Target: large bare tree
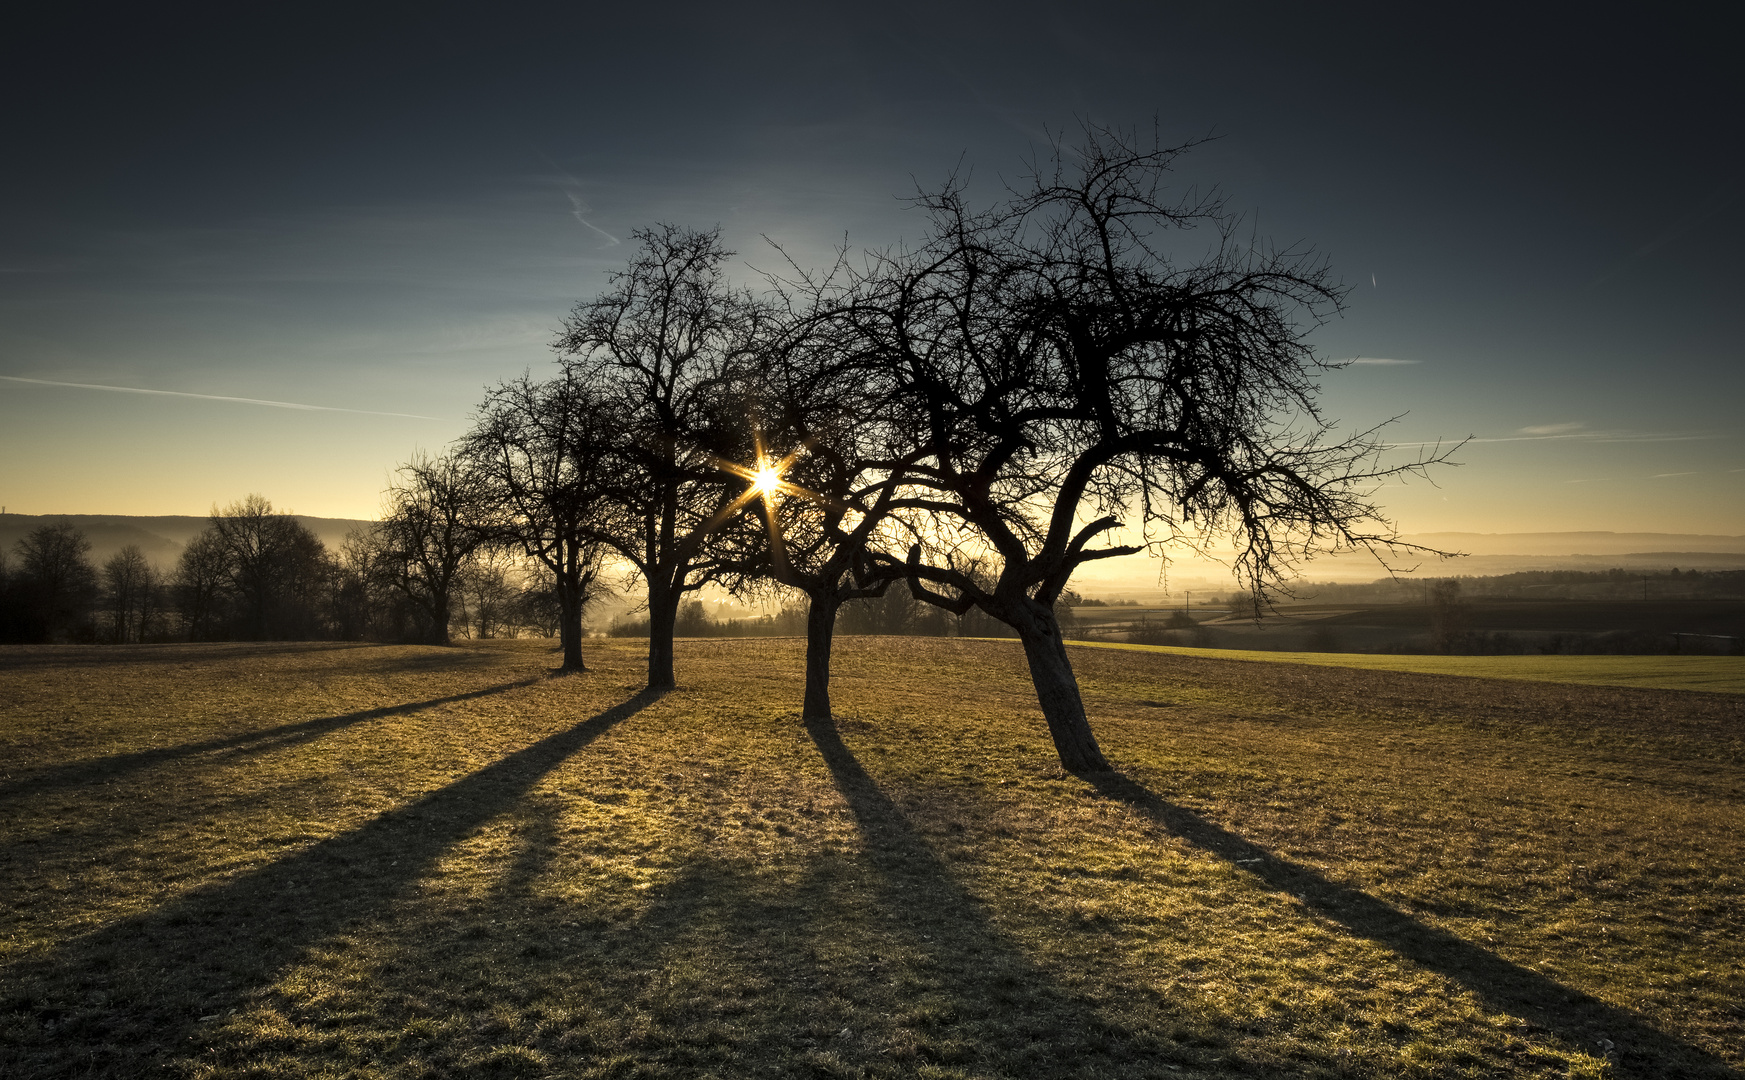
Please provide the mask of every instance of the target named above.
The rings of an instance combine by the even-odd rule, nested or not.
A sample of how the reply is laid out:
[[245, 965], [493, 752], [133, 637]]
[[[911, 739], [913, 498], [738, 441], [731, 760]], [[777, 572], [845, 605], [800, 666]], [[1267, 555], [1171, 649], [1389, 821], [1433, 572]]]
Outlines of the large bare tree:
[[632, 234], [640, 247], [602, 295], [574, 308], [556, 345], [567, 378], [597, 394], [610, 421], [613, 469], [611, 515], [596, 535], [632, 566], [646, 586], [650, 626], [648, 687], [661, 690], [674, 687], [673, 638], [679, 605], [685, 595], [735, 572], [743, 561], [721, 552], [715, 535], [746, 508], [754, 496], [752, 481], [727, 465], [743, 465], [754, 456], [742, 374], [759, 349], [766, 321], [763, 307], [729, 285], [723, 268], [729, 253], [716, 230], [700, 231], [662, 224]]
[[[902, 451], [888, 444], [888, 426], [877, 421], [884, 408], [874, 383], [863, 382], [851, 361], [852, 349], [826, 307], [810, 306], [789, 312], [787, 331], [763, 350], [756, 388], [758, 441], [754, 477], [767, 532], [761, 568], [777, 582], [807, 595], [807, 643], [802, 715], [806, 721], [832, 718], [829, 688], [832, 647], [839, 612], [847, 601], [882, 597], [904, 575], [901, 522], [893, 515], [904, 466]], [[802, 278], [803, 291], [789, 294], [810, 305], [821, 290]]]
[[[931, 223], [922, 243], [876, 256], [824, 301], [853, 335], [862, 381], [875, 382], [894, 405], [885, 417], [922, 456], [906, 471], [902, 508], [931, 514], [935, 527], [910, 550], [905, 566], [915, 595], [954, 611], [979, 608], [1018, 633], [1062, 766], [1074, 772], [1109, 768], [1086, 716], [1054, 605], [1078, 566], [1160, 544], [1235, 537], [1238, 573], [1259, 593], [1279, 586], [1299, 560], [1323, 550], [1394, 547], [1398, 538], [1371, 498], [1381, 479], [1430, 465], [1435, 455], [1387, 465], [1374, 430], [1341, 437], [1317, 405], [1317, 376], [1329, 367], [1312, 352], [1305, 334], [1340, 306], [1343, 291], [1316, 255], [1245, 240], [1218, 200], [1171, 193], [1170, 170], [1183, 150], [1089, 127], [1077, 146], [1061, 146], [1004, 203], [976, 211], [957, 180], [916, 199]], [[1139, 536], [1123, 544], [1108, 539], [1127, 520]]]

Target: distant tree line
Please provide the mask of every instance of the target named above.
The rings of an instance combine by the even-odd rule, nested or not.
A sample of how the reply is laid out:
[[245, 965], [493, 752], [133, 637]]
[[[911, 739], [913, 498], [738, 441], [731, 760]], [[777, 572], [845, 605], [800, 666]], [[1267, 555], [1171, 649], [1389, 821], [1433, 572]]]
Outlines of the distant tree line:
[[557, 634], [556, 604], [550, 587], [529, 567], [496, 548], [472, 542], [450, 565], [431, 567], [415, 550], [419, 535], [405, 506], [406, 493], [399, 484], [391, 489], [387, 521], [349, 535], [338, 551], [331, 551], [292, 515], [278, 512], [258, 494], [213, 510], [208, 527], [186, 546], [173, 568], [160, 572], [131, 544], [98, 567], [90, 561], [90, 543], [76, 527], [66, 523], [43, 525], [18, 542], [10, 557], [0, 551], [0, 639], [8, 642], [141, 643], [187, 641], [340, 640], [447, 643], [453, 637], [483, 638]]

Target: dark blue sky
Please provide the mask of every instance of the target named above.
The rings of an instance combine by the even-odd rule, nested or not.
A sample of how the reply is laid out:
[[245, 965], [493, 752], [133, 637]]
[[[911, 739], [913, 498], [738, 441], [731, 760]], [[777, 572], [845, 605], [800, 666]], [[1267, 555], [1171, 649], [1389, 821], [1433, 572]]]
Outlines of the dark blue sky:
[[[749, 265], [774, 267], [764, 235], [815, 261], [841, 240], [881, 247], [921, 228], [898, 197], [966, 162], [989, 197], [1046, 136], [1079, 120], [1159, 127], [1168, 140], [1219, 135], [1184, 163], [1183, 183], [1216, 184], [1274, 240], [1312, 243], [1354, 289], [1347, 314], [1314, 336], [1326, 356], [1403, 361], [1354, 365], [1325, 382], [1331, 411], [1356, 423], [1408, 413], [1395, 429], [1401, 441], [1478, 436], [1440, 483], [1383, 492], [1407, 530], [1606, 529], [1745, 534], [1744, 375], [1737, 333], [1745, 211], [1737, 35], [1697, 7], [1617, 21], [1463, 5], [1431, 17], [1380, 6], [1328, 16], [1302, 6], [935, 4], [871, 6], [846, 16], [797, 7], [532, 7], [379, 15], [354, 5], [279, 13], [54, 11], [9, 31], [3, 66], [9, 167], [0, 176], [0, 501], [19, 512], [196, 513], [254, 490], [305, 513], [368, 516], [394, 462], [454, 437], [485, 384], [549, 362], [546, 344], [563, 313], [624, 259], [629, 231], [657, 220], [721, 226]], [[211, 398], [254, 399], [410, 416], [269, 407]], [[78, 383], [211, 397], [133, 394], [44, 384]]]

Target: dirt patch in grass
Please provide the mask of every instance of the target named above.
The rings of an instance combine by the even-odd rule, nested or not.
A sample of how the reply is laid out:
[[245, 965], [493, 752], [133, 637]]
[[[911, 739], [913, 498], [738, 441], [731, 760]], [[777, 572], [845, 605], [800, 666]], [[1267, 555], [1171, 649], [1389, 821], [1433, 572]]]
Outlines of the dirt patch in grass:
[[1059, 773], [1016, 649], [1005, 642], [848, 638], [838, 643], [838, 724], [805, 726], [797, 718], [802, 643], [791, 639], [680, 642], [679, 691], [643, 696], [634, 642], [590, 648], [591, 674], [558, 678], [544, 645], [520, 641], [462, 649], [292, 646], [0, 649], [0, 1074], [26, 1076], [1113, 1076], [1737, 1076], [1745, 1067], [1741, 699], [1722, 695], [1493, 681], [1098, 650], [1074, 652], [1092, 715], [1119, 774], [1083, 779]]

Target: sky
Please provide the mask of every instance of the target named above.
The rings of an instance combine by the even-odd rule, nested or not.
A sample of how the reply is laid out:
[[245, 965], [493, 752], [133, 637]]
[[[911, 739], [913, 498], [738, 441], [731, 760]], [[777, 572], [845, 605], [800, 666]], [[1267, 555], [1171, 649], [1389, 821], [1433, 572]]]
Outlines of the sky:
[[1260, 234], [1320, 251], [1350, 290], [1345, 312], [1309, 338], [1324, 358], [1357, 361], [1322, 380], [1326, 410], [1356, 428], [1399, 417], [1388, 430], [1401, 447], [1472, 437], [1450, 469], [1377, 495], [1403, 531], [1745, 533], [1745, 362], [1737, 333], [1745, 211], [1739, 67], [1716, 7], [1644, 8], [1627, 20], [1465, 5], [1406, 15], [1398, 6], [1078, 4], [864, 5], [478, 5], [373, 14], [368, 5], [87, 8], [41, 5], [0, 45], [8, 167], [0, 175], [0, 501], [12, 513], [201, 514], [254, 491], [305, 515], [372, 518], [394, 465], [458, 437], [489, 384], [551, 367], [550, 342], [563, 316], [629, 256], [632, 230], [661, 221], [723, 229], [745, 284], [781, 264], [771, 241], [805, 264], [825, 261], [836, 244], [879, 248], [919, 234], [924, 223], [902, 198], [962, 170], [990, 201], [1050, 136], [1086, 121], [1158, 131], [1170, 143], [1213, 136], [1180, 163], [1181, 183], [1216, 187]]

